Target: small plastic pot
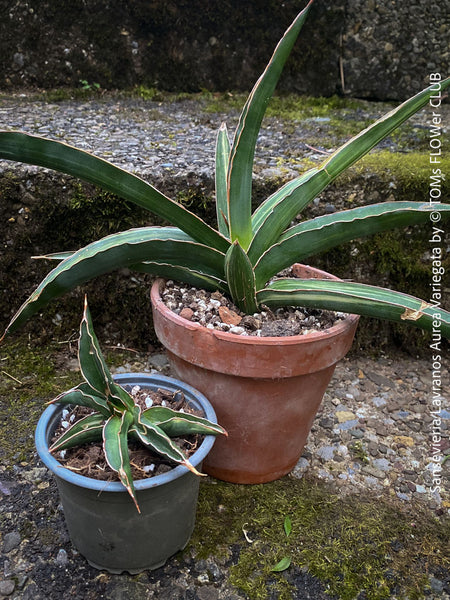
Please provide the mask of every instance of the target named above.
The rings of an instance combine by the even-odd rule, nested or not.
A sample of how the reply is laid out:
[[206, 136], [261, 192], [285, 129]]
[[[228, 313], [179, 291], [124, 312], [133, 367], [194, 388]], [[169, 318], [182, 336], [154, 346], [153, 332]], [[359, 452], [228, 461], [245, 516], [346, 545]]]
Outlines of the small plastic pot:
[[[49, 451], [49, 442], [61, 417], [62, 405], [51, 405], [44, 412], [39, 420], [35, 435], [35, 442], [39, 457], [55, 476], [70, 537], [74, 545], [93, 567], [115, 573], [126, 571], [132, 574], [162, 566], [168, 558], [186, 546], [194, 529], [200, 478], [182, 466], [176, 466], [171, 471], [151, 478], [135, 481], [140, 515], [125, 488], [120, 481], [107, 482], [85, 477], [63, 467]], [[195, 409], [203, 411], [205, 417], [213, 422], [217, 422], [214, 410], [206, 398], [194, 388], [177, 380], [162, 375], [135, 374], [118, 374], [113, 378], [125, 388], [136, 385], [155, 390], [159, 388], [183, 392], [187, 400]], [[215, 436], [206, 436], [199, 448], [190, 458], [190, 462], [198, 469], [215, 442]]]

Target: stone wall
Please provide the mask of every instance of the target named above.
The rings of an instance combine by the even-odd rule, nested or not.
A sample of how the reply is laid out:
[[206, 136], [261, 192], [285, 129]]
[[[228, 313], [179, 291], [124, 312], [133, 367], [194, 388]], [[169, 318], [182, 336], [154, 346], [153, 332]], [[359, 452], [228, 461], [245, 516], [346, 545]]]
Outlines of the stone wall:
[[405, 99], [429, 84], [429, 74], [439, 72], [443, 77], [449, 74], [450, 49], [450, 14], [448, 2], [443, 1], [419, 0], [347, 0], [342, 49], [343, 80], [345, 92], [353, 96], [377, 99]]
[[[306, 0], [251, 0], [213, 0], [74, 0], [0, 0], [0, 89], [78, 87], [82, 79], [91, 84], [97, 83], [103, 88], [123, 88], [140, 85], [174, 91], [223, 90], [248, 90], [260, 73], [279, 38]], [[280, 89], [314, 95], [345, 94], [376, 99], [404, 99], [424, 87], [430, 72], [445, 74], [449, 67], [450, 16], [443, 1], [423, 0], [316, 0], [310, 15], [280, 83]]]

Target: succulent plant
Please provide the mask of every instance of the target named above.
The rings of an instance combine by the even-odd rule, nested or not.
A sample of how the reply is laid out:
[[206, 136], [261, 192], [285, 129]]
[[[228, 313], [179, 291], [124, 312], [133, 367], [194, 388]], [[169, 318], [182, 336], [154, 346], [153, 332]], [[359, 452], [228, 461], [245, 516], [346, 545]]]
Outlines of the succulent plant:
[[[431, 304], [409, 295], [375, 286], [335, 280], [272, 278], [294, 263], [354, 239], [399, 227], [429, 223], [431, 212], [439, 213], [442, 220], [449, 216], [450, 205], [426, 202], [384, 202], [325, 215], [291, 226], [292, 222], [326, 186], [427, 103], [436, 93], [436, 83], [423, 90], [378, 120], [346, 143], [326, 159], [324, 163], [311, 169], [284, 185], [259, 205], [252, 214], [252, 173], [256, 142], [264, 114], [283, 68], [312, 4], [313, 0], [299, 13], [278, 44], [266, 68], [255, 85], [244, 106], [231, 145], [224, 123], [219, 129], [216, 148], [216, 229], [142, 179], [86, 152], [58, 142], [18, 132], [0, 131], [0, 157], [47, 167], [84, 179], [144, 208], [173, 224], [168, 227], [145, 227], [126, 231], [100, 239], [75, 252], [64, 252], [46, 256], [62, 262], [48, 274], [15, 315], [3, 335], [15, 330], [52, 299], [99, 275], [125, 266], [209, 289], [217, 289], [229, 295], [237, 306], [246, 313], [253, 314], [262, 304], [272, 308], [288, 305], [321, 308], [405, 322], [431, 331], [438, 321], [441, 334], [450, 338], [450, 313], [437, 304]], [[438, 82], [441, 93], [450, 83], [449, 78]]]
[[61, 394], [50, 402], [65, 405], [83, 406], [91, 409], [92, 413], [76, 421], [73, 425], [57, 438], [50, 448], [51, 453], [90, 442], [103, 442], [103, 449], [107, 463], [117, 475], [133, 499], [139, 511], [132, 475], [128, 451], [128, 440], [133, 439], [170, 461], [181, 464], [197, 475], [201, 475], [172, 441], [171, 437], [195, 434], [212, 435], [227, 434], [223, 428], [205, 418], [186, 412], [176, 411], [166, 406], [152, 406], [143, 411], [126, 390], [115, 382], [105, 362], [94, 330], [86, 298], [81, 325], [78, 352], [80, 368], [84, 381], [77, 386]]

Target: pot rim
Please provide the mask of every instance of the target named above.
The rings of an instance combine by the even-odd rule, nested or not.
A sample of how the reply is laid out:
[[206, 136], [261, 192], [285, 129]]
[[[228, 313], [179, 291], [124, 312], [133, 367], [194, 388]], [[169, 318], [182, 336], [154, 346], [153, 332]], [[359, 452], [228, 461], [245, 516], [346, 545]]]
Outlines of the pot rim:
[[[202, 331], [205, 335], [214, 337], [226, 341], [244, 345], [256, 345], [278, 346], [281, 342], [284, 345], [293, 345], [306, 344], [315, 341], [328, 340], [332, 337], [337, 336], [359, 321], [360, 316], [356, 314], [348, 313], [344, 319], [340, 320], [331, 327], [325, 330], [318, 330], [302, 334], [290, 336], [267, 336], [263, 337], [238, 335], [228, 332], [222, 331], [215, 329], [209, 329], [197, 322], [193, 322], [181, 317], [166, 306], [161, 297], [162, 286], [165, 284], [166, 279], [162, 278], [157, 278], [154, 282], [151, 288], [151, 299], [155, 308], [166, 315], [172, 322], [187, 329]], [[294, 264], [324, 276], [319, 278], [328, 279], [339, 280], [339, 278], [319, 269], [298, 263]]]
[[[58, 477], [77, 486], [102, 492], [119, 492], [128, 493], [125, 486], [119, 481], [104, 481], [78, 474], [66, 468], [50, 453], [46, 439], [47, 430], [64, 406], [60, 404], [52, 404], [46, 408], [40, 417], [35, 432], [35, 443], [38, 454], [42, 462]], [[121, 385], [140, 385], [155, 388], [164, 388], [174, 392], [180, 390], [186, 395], [188, 400], [195, 400], [203, 410], [207, 419], [217, 423], [216, 415], [212, 406], [205, 396], [193, 387], [177, 379], [157, 374], [137, 373], [114, 374], [113, 378]], [[135, 490], [139, 491], [164, 485], [178, 478], [190, 473], [189, 469], [179, 464], [168, 472], [148, 478], [134, 481]], [[206, 435], [200, 446], [190, 458], [190, 462], [196, 467], [202, 462], [211, 449], [216, 439], [214, 435]]]

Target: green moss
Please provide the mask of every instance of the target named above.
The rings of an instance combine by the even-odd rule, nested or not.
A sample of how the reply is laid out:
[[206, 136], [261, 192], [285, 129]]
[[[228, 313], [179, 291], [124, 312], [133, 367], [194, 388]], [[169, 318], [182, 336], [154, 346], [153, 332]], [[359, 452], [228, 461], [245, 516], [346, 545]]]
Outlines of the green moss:
[[[67, 343], [63, 344], [55, 342], [36, 347], [36, 341], [23, 334], [7, 340], [0, 346], [0, 462], [10, 470], [16, 462], [27, 461], [34, 450], [34, 429], [46, 403], [60, 393], [80, 383], [81, 377], [79, 371], [69, 371], [66, 366], [68, 358], [75, 358], [77, 345], [75, 340], [69, 353]], [[108, 365], [113, 366], [122, 365], [130, 360], [130, 354], [121, 349], [106, 348], [105, 357]]]
[[69, 388], [79, 380], [79, 375], [75, 373], [56, 372], [54, 364], [56, 345], [43, 348], [36, 348], [32, 341], [28, 340], [25, 335], [17, 339], [3, 343], [0, 350], [1, 369], [0, 382], [0, 454], [3, 463], [8, 468], [12, 468], [14, 463], [27, 460], [34, 447], [34, 428], [46, 402], [65, 389]]
[[355, 440], [349, 447], [350, 451], [353, 456], [361, 461], [361, 462], [366, 464], [370, 462], [366, 451], [361, 441], [362, 440]]
[[[337, 179], [337, 184], [346, 185], [361, 176], [376, 175], [378, 180], [389, 184], [392, 182], [397, 200], [411, 199], [411, 192], [416, 197], [420, 194], [420, 198], [412, 198], [425, 202], [429, 201], [429, 194], [430, 177], [432, 173], [432, 167], [429, 161], [429, 154], [417, 152], [401, 153], [395, 153], [385, 150], [377, 150], [365, 156], [349, 170]], [[450, 169], [450, 157], [444, 156], [438, 165], [444, 173]], [[442, 197], [444, 198], [450, 187], [450, 183], [442, 179]]]
[[[324, 483], [286, 478], [266, 485], [242, 486], [213, 481], [202, 483], [196, 529], [192, 541], [199, 557], [206, 558], [212, 554], [230, 557], [230, 550], [239, 555], [238, 562], [230, 567], [230, 582], [256, 600], [274, 597], [287, 600], [293, 597], [292, 576], [293, 570], [306, 568], [310, 574], [320, 579], [329, 591], [344, 600], [355, 598], [361, 593], [368, 600], [408, 596], [412, 599], [421, 597], [429, 576], [442, 567], [449, 568], [450, 562], [446, 555], [446, 540], [450, 532], [450, 522], [448, 518], [439, 521], [417, 506], [401, 509], [389, 500], [355, 496], [342, 497], [332, 492]], [[283, 557], [291, 558], [291, 566], [283, 573], [272, 573], [273, 566]], [[287, 537], [282, 524], [288, 515], [292, 523], [292, 533]]]
[[[370, 116], [373, 111], [380, 114], [386, 113], [394, 107], [389, 103], [377, 103], [375, 107], [371, 102], [335, 96], [329, 97], [311, 97], [288, 94], [286, 95], [276, 95], [270, 100], [266, 113], [267, 118], [284, 119], [285, 123], [285, 132], [294, 132], [295, 124], [301, 124], [301, 137], [300, 142], [319, 148], [335, 148], [367, 127], [377, 119]], [[427, 150], [429, 141], [429, 133], [426, 129], [411, 122], [406, 122], [391, 134], [385, 144], [391, 142], [397, 150]], [[224, 93], [215, 95], [207, 101], [204, 109], [206, 112], [237, 113], [242, 109], [247, 96], [241, 94]]]
[[133, 97], [137, 97], [147, 101], [160, 101], [164, 99], [164, 95], [160, 91], [153, 87], [147, 87], [143, 85], [139, 85], [128, 93]]
[[[355, 110], [368, 105], [364, 101], [342, 98], [337, 96], [327, 97], [317, 97], [301, 96], [293, 94], [275, 95], [271, 98], [266, 114], [270, 116], [286, 119], [301, 120], [306, 118], [317, 117], [325, 117], [329, 116], [330, 111], [346, 111]], [[241, 110], [247, 98], [246, 94], [226, 92], [207, 96], [204, 96], [208, 101], [204, 109], [208, 112], [228, 112], [232, 110]]]
[[46, 90], [45, 92], [36, 95], [36, 99], [41, 99], [47, 102], [55, 103], [75, 100], [86, 101], [94, 98], [98, 98], [100, 92], [94, 87], [86, 88], [82, 87], [78, 88], [68, 88], [64, 87], [51, 90]]
[[70, 213], [69, 218], [76, 220], [82, 220], [84, 230], [87, 236], [96, 239], [114, 232], [135, 226], [137, 221], [143, 219], [144, 211], [130, 202], [124, 200], [108, 192], [77, 181], [72, 181], [72, 193], [68, 205]]
[[196, 186], [191, 186], [176, 193], [176, 201], [195, 214], [215, 226], [216, 222], [216, 207], [211, 194], [198, 185]]

